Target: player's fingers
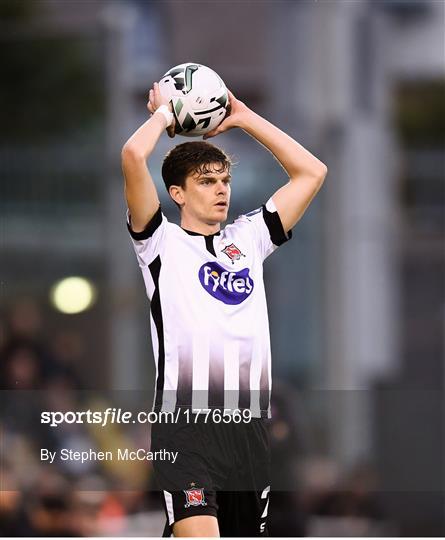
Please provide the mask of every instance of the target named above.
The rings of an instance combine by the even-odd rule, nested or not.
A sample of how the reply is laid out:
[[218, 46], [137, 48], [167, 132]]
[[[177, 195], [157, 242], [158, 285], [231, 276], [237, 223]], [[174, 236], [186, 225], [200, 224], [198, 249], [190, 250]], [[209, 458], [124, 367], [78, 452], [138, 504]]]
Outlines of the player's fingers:
[[149, 101], [147, 105], [147, 107], [149, 111], [149, 112], [153, 114], [155, 111], [155, 110], [151, 102]]
[[154, 96], [155, 102], [157, 106], [158, 107], [162, 105], [166, 105], [169, 108], [170, 112], [173, 112], [173, 108], [172, 101], [168, 98], [162, 93], [160, 88], [159, 83], [154, 83]]
[[164, 102], [166, 101], [160, 91], [158, 83], [154, 83], [153, 88], [154, 103], [155, 103], [157, 108], [163, 104], [167, 104]]
[[204, 135], [203, 134], [203, 139], [205, 140], [213, 137], [217, 135], [222, 132], [219, 128], [218, 128], [209, 132]]
[[155, 94], [153, 88], [149, 90], [149, 106], [151, 109], [151, 113], [155, 112], [159, 105], [156, 100]]

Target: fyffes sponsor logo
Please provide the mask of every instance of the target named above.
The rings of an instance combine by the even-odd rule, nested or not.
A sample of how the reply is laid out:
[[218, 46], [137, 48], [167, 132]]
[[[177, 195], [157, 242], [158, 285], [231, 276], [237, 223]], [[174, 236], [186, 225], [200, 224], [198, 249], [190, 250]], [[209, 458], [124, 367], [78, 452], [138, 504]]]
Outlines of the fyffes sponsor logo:
[[233, 305], [241, 304], [251, 294], [254, 287], [254, 283], [249, 274], [248, 268], [235, 272], [226, 270], [216, 262], [210, 262], [202, 265], [199, 271], [199, 279], [203, 287], [210, 295], [226, 304]]

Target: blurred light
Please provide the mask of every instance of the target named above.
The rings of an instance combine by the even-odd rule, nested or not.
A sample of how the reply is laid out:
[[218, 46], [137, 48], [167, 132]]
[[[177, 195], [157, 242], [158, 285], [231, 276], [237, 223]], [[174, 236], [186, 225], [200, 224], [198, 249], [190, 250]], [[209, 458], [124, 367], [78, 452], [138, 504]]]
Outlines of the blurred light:
[[50, 294], [51, 301], [55, 308], [63, 313], [70, 314], [74, 314], [82, 312], [91, 307], [95, 300], [97, 295], [95, 288], [91, 282], [85, 278], [72, 276], [65, 278], [57, 282], [52, 288]]

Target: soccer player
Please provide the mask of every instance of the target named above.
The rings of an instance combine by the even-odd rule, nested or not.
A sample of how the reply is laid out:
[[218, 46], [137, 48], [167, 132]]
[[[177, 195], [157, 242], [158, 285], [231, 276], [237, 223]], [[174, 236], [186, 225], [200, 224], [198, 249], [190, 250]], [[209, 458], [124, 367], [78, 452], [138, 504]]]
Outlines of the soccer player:
[[323, 183], [328, 168], [292, 138], [254, 112], [229, 92], [230, 112], [219, 126], [203, 138], [209, 138], [236, 127], [242, 129], [270, 151], [285, 169], [289, 179], [263, 206], [240, 217], [221, 230], [221, 225], [227, 218], [231, 193], [231, 161], [222, 150], [205, 141], [186, 142], [175, 147], [164, 157], [162, 176], [169, 194], [180, 210], [180, 226], [170, 223], [162, 212], [157, 192], [146, 163], [165, 129], [174, 137], [174, 117], [171, 104], [161, 94], [156, 82], [149, 93], [148, 109], [153, 114], [126, 142], [121, 153], [128, 210], [128, 227], [151, 304], [151, 329], [156, 368], [155, 411], [179, 411], [177, 423], [157, 423], [152, 427], [152, 450], [163, 449], [179, 452], [176, 462], [154, 462], [155, 475], [162, 491], [168, 523], [164, 535], [187, 536], [258, 536], [267, 534], [267, 516], [270, 485], [268, 436], [265, 423], [270, 414], [271, 368], [269, 331], [262, 265], [266, 257], [291, 237], [291, 230], [301, 217]]

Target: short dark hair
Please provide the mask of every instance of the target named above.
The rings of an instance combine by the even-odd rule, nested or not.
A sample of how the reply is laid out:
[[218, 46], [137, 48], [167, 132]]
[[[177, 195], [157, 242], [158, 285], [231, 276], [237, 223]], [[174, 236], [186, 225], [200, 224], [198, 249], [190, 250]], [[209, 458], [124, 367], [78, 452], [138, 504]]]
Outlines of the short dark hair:
[[[192, 173], [204, 174], [212, 172], [221, 173], [225, 171], [229, 172], [232, 165], [232, 160], [224, 151], [210, 143], [203, 141], [197, 141], [193, 142], [186, 142], [178, 145], [168, 152], [164, 159], [162, 167], [162, 176], [168, 192], [171, 185], [183, 187], [184, 189], [186, 177]], [[219, 167], [211, 167], [212, 164], [219, 164]]]

